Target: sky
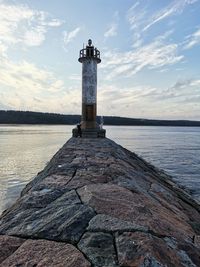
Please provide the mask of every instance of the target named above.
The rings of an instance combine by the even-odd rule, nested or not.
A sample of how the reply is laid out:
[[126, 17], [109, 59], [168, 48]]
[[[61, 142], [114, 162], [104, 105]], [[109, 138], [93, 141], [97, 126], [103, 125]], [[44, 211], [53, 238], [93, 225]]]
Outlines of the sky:
[[0, 109], [11, 110], [26, 110], [67, 114], [81, 114], [81, 65], [78, 61], [79, 51], [90, 37], [93, 41], [94, 46], [100, 50], [102, 62], [98, 66], [97, 113], [101, 116], [107, 115], [140, 118], [163, 119], [181, 119], [200, 120], [200, 0], [143, 0], [137, 1], [127, 0], [13, 0], [0, 0]]

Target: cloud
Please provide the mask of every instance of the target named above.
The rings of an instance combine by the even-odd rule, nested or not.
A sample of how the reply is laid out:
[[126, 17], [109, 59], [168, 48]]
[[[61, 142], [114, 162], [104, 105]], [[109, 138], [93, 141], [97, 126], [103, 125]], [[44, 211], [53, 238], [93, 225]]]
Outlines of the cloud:
[[199, 0], [174, 0], [168, 5], [155, 12], [152, 13], [152, 9], [147, 5], [149, 5], [148, 1], [143, 1], [137, 2], [127, 10], [127, 12], [126, 17], [130, 26], [130, 31], [132, 32], [133, 48], [136, 48], [140, 46], [144, 42], [145, 36], [145, 32], [155, 25], [156, 24], [174, 15], [181, 14], [187, 6], [193, 4]]
[[45, 38], [45, 34], [47, 30], [43, 27], [38, 27], [33, 30], [32, 30], [25, 32], [24, 36], [23, 43], [28, 46], [38, 46], [42, 44], [44, 42]]
[[[192, 106], [190, 105], [195, 104], [200, 97], [200, 92], [199, 88], [200, 84], [200, 80], [198, 79], [187, 79], [183, 80], [180, 80], [170, 87], [162, 90], [158, 90], [158, 94], [151, 95], [153, 99], [159, 101], [165, 101], [165, 103], [170, 102], [175, 103], [180, 106], [184, 105]], [[200, 112], [200, 107], [199, 110]]]
[[60, 26], [65, 22], [59, 19], [53, 19], [49, 21], [47, 21], [44, 23], [42, 24], [44, 25], [52, 27], [59, 27]]
[[104, 34], [104, 36], [105, 38], [112, 37], [117, 35], [117, 24], [113, 23], [115, 24], [111, 24], [109, 28]]
[[126, 87], [120, 87], [116, 85], [103, 85], [99, 88], [98, 93], [98, 115], [117, 115], [129, 117], [149, 118], [166, 119], [199, 119], [200, 113], [200, 106], [198, 105], [200, 97], [200, 89], [199, 91], [200, 79], [189, 79], [187, 80], [182, 80], [178, 81], [174, 84], [168, 88], [163, 89], [154, 87], [147, 85], [142, 85]]
[[48, 92], [57, 92], [63, 90], [64, 84], [61, 80], [57, 79], [53, 73], [43, 69], [39, 68], [33, 64], [26, 61], [22, 61], [18, 63], [13, 62], [8, 59], [4, 59], [1, 61], [0, 70], [1, 74], [0, 79], [1, 88], [4, 87], [14, 92], [31, 95]]
[[180, 91], [182, 89], [187, 89], [189, 88], [193, 90], [191, 91], [192, 90], [187, 90], [188, 94], [189, 94], [193, 95], [191, 94], [195, 91], [194, 90], [199, 93], [200, 96], [200, 91], [199, 89], [200, 83], [200, 79], [184, 79], [186, 80], [181, 80], [175, 83], [175, 84], [169, 89], [175, 91], [179, 90]]
[[147, 30], [155, 24], [173, 15], [182, 13], [186, 6], [192, 4], [193, 4], [199, 0], [174, 0], [173, 2], [164, 8], [160, 10], [156, 13], [151, 16], [150, 20], [147, 24], [143, 29], [143, 31], [145, 31]]
[[104, 69], [106, 73], [109, 73], [106, 79], [111, 80], [115, 77], [120, 75], [127, 76], [125, 77], [134, 75], [145, 68], [150, 69], [158, 69], [158, 68], [175, 64], [183, 59], [183, 55], [178, 55], [178, 45], [173, 43], [171, 44], [165, 44], [162, 39], [157, 38], [151, 43], [143, 46], [137, 49], [126, 52], [119, 52], [111, 51], [104, 54], [104, 59], [102, 64], [100, 67]]
[[190, 49], [196, 45], [200, 44], [200, 29], [198, 29], [198, 30], [194, 32], [194, 33], [187, 37], [186, 44], [184, 47], [184, 49]]
[[154, 94], [157, 89], [152, 87], [143, 85], [130, 87], [119, 87], [115, 85], [105, 85], [100, 88], [98, 96], [98, 114], [101, 115], [121, 116], [137, 118], [146, 117], [147, 113], [149, 118], [150, 118], [160, 113], [160, 109], [158, 113], [158, 108], [154, 101], [151, 99], [151, 95]]
[[73, 41], [79, 32], [80, 32], [81, 28], [79, 27], [78, 27], [73, 30], [69, 32], [65, 31], [63, 33], [64, 38], [64, 42], [65, 46], [66, 46]]
[[115, 11], [112, 17], [112, 24], [111, 22], [107, 29], [105, 33], [104, 32], [104, 37], [107, 38], [112, 37], [117, 35], [118, 26], [119, 16], [119, 12], [117, 11]]
[[42, 111], [53, 112], [80, 113], [81, 103], [81, 94], [80, 85], [78, 88], [74, 87], [69, 87], [67, 88], [63, 80], [58, 78], [55, 74], [45, 69], [39, 68], [34, 64], [30, 63], [26, 61], [22, 61], [17, 63], [7, 59], [3, 59], [0, 66], [0, 71], [2, 75], [0, 77], [0, 107], [3, 108], [10, 109]]
[[144, 24], [146, 20], [146, 16], [147, 12], [146, 7], [140, 7], [140, 3], [138, 2], [137, 2], [127, 10], [127, 14], [126, 16], [128, 21], [130, 25], [130, 30], [137, 30]]
[[0, 41], [0, 55], [6, 56], [7, 46], [5, 45]]
[[78, 81], [78, 82], [81, 81], [81, 75], [79, 74], [72, 74], [69, 76], [69, 80]]
[[19, 4], [21, 5], [8, 4], [0, 3], [0, 41], [4, 46], [8, 48], [14, 45], [18, 44], [22, 44], [22, 46], [38, 46], [42, 44], [45, 39], [45, 35], [49, 27], [57, 27], [61, 25], [63, 21], [56, 19], [52, 19], [50, 14], [46, 12], [32, 9], [25, 5]]
[[28, 110], [46, 112], [51, 112], [71, 114], [81, 114], [81, 92], [79, 88], [78, 89], [74, 87], [69, 87], [66, 91], [59, 94], [50, 94], [46, 95], [38, 94], [34, 94], [22, 92], [16, 93], [10, 91], [5, 94], [0, 93], [0, 108], [7, 109], [24, 110]]
[[130, 26], [130, 30], [132, 31], [132, 34], [133, 48], [136, 48], [143, 44], [142, 30], [142, 26], [143, 28], [146, 20], [147, 13], [147, 9], [145, 5], [141, 7], [140, 4], [140, 2], [136, 2], [135, 4], [128, 9], [126, 16], [128, 22]]

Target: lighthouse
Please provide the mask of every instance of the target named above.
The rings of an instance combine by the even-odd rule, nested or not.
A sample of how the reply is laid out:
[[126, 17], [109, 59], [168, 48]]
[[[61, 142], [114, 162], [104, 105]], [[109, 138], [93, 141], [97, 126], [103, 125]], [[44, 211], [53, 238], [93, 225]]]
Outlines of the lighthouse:
[[[105, 137], [105, 130], [100, 128], [96, 120], [97, 108], [97, 66], [101, 61], [100, 56], [100, 52], [97, 48], [93, 46], [91, 38], [89, 39], [87, 44], [85, 48], [81, 49], [80, 52], [78, 61], [82, 64], [82, 109], [81, 124], [80, 124], [82, 135], [80, 135], [84, 138], [94, 137]], [[78, 136], [76, 129], [73, 129], [73, 136]]]

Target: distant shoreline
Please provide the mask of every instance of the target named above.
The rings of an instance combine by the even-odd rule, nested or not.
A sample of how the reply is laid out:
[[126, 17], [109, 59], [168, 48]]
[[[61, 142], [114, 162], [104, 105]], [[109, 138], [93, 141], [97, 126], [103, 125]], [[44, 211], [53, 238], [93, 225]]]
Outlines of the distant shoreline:
[[[82, 116], [78, 115], [67, 115], [52, 113], [33, 112], [29, 111], [16, 111], [10, 110], [6, 111], [4, 110], [0, 110], [0, 124], [13, 124], [17, 125], [19, 124], [34, 125], [38, 124], [39, 125], [74, 125], [80, 122]], [[104, 125], [117, 126], [161, 126], [184, 127], [200, 127], [200, 121], [180, 120], [153, 120], [149, 119], [131, 118], [112, 116], [104, 116]], [[97, 119], [98, 123], [100, 121], [100, 117], [98, 115]]]

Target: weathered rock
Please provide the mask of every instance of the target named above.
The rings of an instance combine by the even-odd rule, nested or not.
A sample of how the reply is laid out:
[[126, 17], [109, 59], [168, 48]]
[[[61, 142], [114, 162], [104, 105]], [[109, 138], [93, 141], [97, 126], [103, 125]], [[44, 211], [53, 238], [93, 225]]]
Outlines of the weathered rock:
[[137, 225], [133, 223], [127, 221], [121, 220], [111, 216], [102, 214], [99, 214], [94, 217], [91, 220], [87, 229], [90, 231], [105, 232], [113, 232], [136, 231], [140, 231], [147, 232], [148, 230], [149, 229], [143, 226]]
[[[19, 220], [13, 224], [9, 227], [6, 225], [0, 227], [0, 232], [4, 234], [26, 237], [40, 238], [45, 239], [61, 241], [65, 241], [69, 242], [74, 243], [78, 242], [81, 236], [84, 232], [90, 220], [95, 214], [93, 210], [85, 205], [79, 204], [74, 204], [76, 205], [66, 206], [67, 207], [49, 205], [48, 207], [44, 208], [32, 213], [29, 217]], [[10, 221], [12, 224], [12, 219]]]
[[51, 206], [56, 207], [63, 206], [67, 206], [77, 204], [81, 204], [81, 202], [78, 195], [77, 194], [75, 190], [70, 190], [72, 191], [68, 191], [62, 195], [62, 196], [58, 198], [52, 203], [51, 202]]
[[[190, 267], [199, 266], [200, 206], [184, 191], [177, 186], [168, 176], [140, 158], [135, 154], [125, 149], [108, 139], [95, 139], [71, 138], [52, 159], [42, 172], [32, 181], [27, 185], [18, 201], [0, 216], [0, 233], [35, 239], [41, 238], [75, 244], [79, 247], [93, 266], [123, 266], [158, 267], [179, 266]], [[39, 240], [35, 240], [33, 245], [23, 243], [9, 258], [13, 262], [20, 262], [21, 256], [23, 266], [51, 266], [51, 260], [57, 266], [61, 266], [69, 255], [69, 264], [63, 266], [82, 266], [76, 259], [82, 257], [82, 253], [74, 254], [74, 248], [61, 257], [62, 264], [52, 260], [51, 254], [59, 255], [50, 249], [47, 257], [36, 259], [35, 254], [42, 255], [43, 245], [38, 247], [38, 252], [36, 246]], [[75, 262], [70, 263], [71, 255], [75, 255]], [[88, 262], [83, 259], [83, 266], [90, 266]], [[34, 255], [30, 253], [29, 249], [33, 249]]]
[[95, 267], [116, 267], [118, 266], [116, 261], [117, 261], [115, 250], [114, 248], [113, 237], [111, 234], [98, 232], [96, 233], [86, 232], [81, 239], [78, 245], [79, 249], [83, 252]]
[[[122, 187], [116, 185], [108, 184], [91, 184], [84, 187], [78, 190], [78, 192], [83, 202], [89, 205], [94, 208], [97, 213], [109, 215], [122, 220], [128, 221], [141, 226], [147, 228], [158, 235], [167, 236], [174, 236], [178, 237], [185, 236], [185, 238], [192, 235], [192, 228], [186, 222], [182, 220], [182, 213], [180, 210], [178, 214], [172, 213], [168, 207], [162, 206], [157, 200], [147, 196], [143, 194], [134, 193]], [[179, 231], [174, 227], [175, 225], [178, 227]], [[185, 219], [186, 214], [183, 214], [183, 218]]]
[[3, 235], [0, 235], [0, 264], [7, 258], [12, 254], [21, 246], [24, 241], [25, 243], [25, 239]]
[[[147, 190], [148, 190], [150, 186], [150, 182], [144, 179], [143, 175], [137, 175], [135, 171], [133, 174], [133, 177], [130, 173], [128, 176], [119, 175], [115, 175], [113, 180], [109, 183], [115, 184], [122, 187], [126, 188], [131, 191], [135, 193], [142, 193], [147, 194]], [[136, 176], [138, 178], [135, 178], [135, 174]], [[139, 180], [140, 180], [140, 182], [136, 181]]]
[[200, 247], [194, 242], [186, 242], [182, 241], [184, 242], [177, 242], [175, 247], [176, 251], [178, 251], [177, 253], [180, 258], [182, 263], [186, 265], [183, 266], [195, 267], [193, 266], [200, 266]]
[[194, 235], [193, 237], [194, 243], [196, 246], [200, 248], [200, 235]]
[[63, 175], [57, 174], [49, 175], [43, 179], [43, 180], [38, 183], [36, 183], [33, 187], [28, 190], [32, 191], [36, 191], [49, 190], [55, 190], [63, 192], [64, 192], [68, 189], [66, 187], [69, 182], [73, 177], [74, 174], [76, 170], [71, 170], [70, 173], [70, 175]]
[[38, 212], [38, 209], [22, 209], [21, 211], [20, 207], [19, 209], [17, 204], [15, 208], [15, 205], [10, 211], [10, 209], [8, 210], [4, 213], [3, 214], [0, 221], [0, 234], [6, 234], [6, 232], [10, 229], [12, 229], [17, 226], [21, 223], [23, 224], [23, 222]]
[[76, 176], [68, 183], [66, 187], [68, 190], [77, 189], [82, 187], [86, 185], [100, 183], [106, 183], [112, 180], [111, 179], [111, 178], [103, 174], [98, 174], [97, 172], [99, 171], [97, 167], [93, 174], [92, 171], [88, 171], [88, 169], [81, 170], [77, 171]]
[[[189, 266], [193, 267], [198, 266], [199, 263], [195, 257], [191, 259], [184, 250], [176, 250], [176, 240], [169, 241], [153, 236], [149, 234], [141, 233], [130, 233], [126, 232], [116, 237], [116, 245], [118, 254], [118, 258], [120, 266], [134, 267], [139, 266], [166, 266], [175, 267], [180, 266], [184, 267], [185, 266]], [[192, 261], [193, 260], [196, 261], [196, 264]]]
[[20, 208], [26, 209], [35, 208], [43, 208], [47, 206], [47, 205], [51, 203], [56, 199], [60, 197], [63, 193], [63, 191], [55, 188], [54, 189], [46, 188], [42, 188], [44, 189], [32, 191], [27, 194], [20, 199], [19, 203], [21, 206]]
[[69, 170], [69, 174], [67, 175], [60, 175], [56, 173], [57, 174], [55, 174], [50, 175], [46, 177], [41, 181], [45, 184], [51, 184], [55, 186], [58, 186], [59, 185], [63, 187], [72, 179], [76, 171], [76, 169], [67, 169]]
[[76, 266], [85, 267], [90, 267], [91, 265], [77, 249], [73, 246], [69, 244], [60, 243], [51, 241], [43, 240], [28, 240], [22, 244], [15, 252], [0, 264], [0, 267], [28, 266], [33, 267], [33, 266], [42, 267], [78, 267]]

